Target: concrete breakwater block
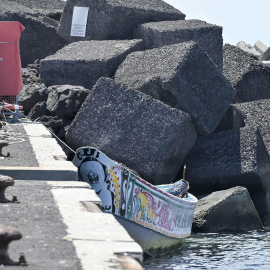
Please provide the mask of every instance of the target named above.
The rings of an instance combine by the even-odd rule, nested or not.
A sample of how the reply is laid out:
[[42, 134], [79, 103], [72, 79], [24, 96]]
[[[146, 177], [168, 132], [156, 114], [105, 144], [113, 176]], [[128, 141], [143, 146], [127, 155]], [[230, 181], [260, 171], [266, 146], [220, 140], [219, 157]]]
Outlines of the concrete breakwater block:
[[[133, 29], [134, 25], [142, 23], [154, 21], [175, 20], [185, 20], [185, 14], [184, 14], [170, 5], [161, 0], [150, 0], [146, 1], [142, 0], [127, 0], [123, 1], [119, 0], [69, 0], [66, 4], [60, 23], [60, 26], [58, 30], [59, 35], [70, 43], [76, 41], [84, 40], [129, 39], [133, 39]], [[71, 36], [73, 13], [75, 6], [88, 8], [87, 12], [87, 20], [82, 22], [86, 27], [85, 36]]]
[[259, 128], [260, 134], [265, 143], [266, 149], [270, 157], [270, 116], [269, 112], [270, 104], [270, 99], [257, 100], [257, 101], [241, 103], [231, 105], [226, 113], [220, 123], [220, 127], [222, 130], [236, 129], [243, 127], [253, 129]]
[[134, 33], [134, 37], [143, 39], [146, 48], [156, 48], [164, 46], [193, 40], [200, 45], [210, 58], [216, 65], [222, 71], [223, 63], [223, 49], [222, 27], [204, 22], [199, 20], [179, 20], [177, 21], [170, 21], [154, 22], [138, 25], [135, 29]]
[[255, 230], [259, 230], [263, 229], [263, 226], [259, 216], [253, 203], [246, 188], [238, 186], [230, 189], [214, 192], [198, 201], [198, 204], [195, 210], [192, 230], [195, 232], [209, 233], [226, 232], [234, 232]]
[[264, 44], [260, 41], [258, 40], [254, 45], [255, 49], [259, 52], [261, 53], [261, 55], [260, 60], [265, 61], [266, 59], [266, 61], [270, 59], [270, 48]]
[[76, 42], [69, 45], [60, 50], [56, 53], [47, 57], [41, 61], [41, 80], [46, 86], [67, 84], [83, 86], [88, 89], [91, 89], [100, 77], [111, 77], [115, 72], [118, 67], [128, 54], [135, 51], [143, 49], [143, 44], [142, 40], [106, 40], [104, 41], [86, 41]]
[[185, 157], [195, 143], [197, 136], [196, 132], [189, 115], [179, 110], [175, 109], [140, 92], [128, 89], [107, 78], [101, 78], [97, 83], [93, 89], [93, 93], [88, 96], [85, 101], [68, 130], [65, 138], [68, 144], [75, 149], [84, 146], [90, 146], [95, 147], [105, 153], [108, 157], [126, 165], [137, 172], [142, 178], [154, 184], [169, 183], [174, 180]]
[[258, 58], [248, 53], [233, 45], [225, 44], [223, 48], [223, 53], [224, 57], [223, 62], [223, 73], [232, 84], [236, 91], [236, 96], [235, 103], [248, 102], [256, 100], [265, 99], [270, 98], [270, 67], [262, 64], [258, 59]]
[[213, 132], [229, 106], [234, 97], [235, 92], [230, 83], [202, 49], [194, 41], [190, 41], [139, 52], [129, 54], [126, 59], [117, 70], [115, 76], [116, 82], [120, 83], [129, 88], [140, 91], [153, 97], [173, 107], [186, 112], [191, 116], [198, 133], [204, 135]]
[[0, 21], [18, 21], [25, 27], [25, 31], [21, 33], [20, 46], [20, 52], [22, 67], [25, 67], [29, 64], [33, 63], [37, 59], [43, 59], [49, 55], [53, 54], [60, 49], [64, 47], [66, 41], [58, 35], [56, 31], [56, 27], [51, 25], [47, 22], [43, 21], [41, 13], [42, 13], [42, 10], [33, 10], [13, 2], [1, 2]]
[[220, 190], [238, 186], [242, 186], [247, 188], [251, 195], [255, 193], [263, 190], [265, 180], [262, 168], [265, 168], [265, 161], [264, 154], [266, 150], [264, 145], [259, 142], [257, 128], [244, 128], [216, 133], [206, 137], [200, 137], [193, 148], [188, 155], [185, 161], [187, 168], [186, 177], [190, 183], [191, 188], [190, 190], [192, 194], [201, 195]]

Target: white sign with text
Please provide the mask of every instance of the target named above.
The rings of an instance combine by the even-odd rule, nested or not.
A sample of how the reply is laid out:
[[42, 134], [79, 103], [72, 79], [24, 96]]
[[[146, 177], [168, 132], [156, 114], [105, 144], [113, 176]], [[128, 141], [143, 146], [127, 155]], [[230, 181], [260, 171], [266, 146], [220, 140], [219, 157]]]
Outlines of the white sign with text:
[[88, 7], [78, 7], [74, 6], [72, 21], [71, 30], [71, 36], [85, 37], [86, 28], [87, 22], [88, 13], [89, 9]]

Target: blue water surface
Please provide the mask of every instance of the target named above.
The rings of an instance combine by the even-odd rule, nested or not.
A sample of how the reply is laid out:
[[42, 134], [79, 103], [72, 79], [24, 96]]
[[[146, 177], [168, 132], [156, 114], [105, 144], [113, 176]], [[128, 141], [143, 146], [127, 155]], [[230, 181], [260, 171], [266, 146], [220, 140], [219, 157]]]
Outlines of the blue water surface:
[[236, 269], [247, 270], [270, 269], [270, 233], [266, 231], [256, 232], [258, 231], [241, 234], [194, 234], [188, 238], [182, 248], [170, 254], [162, 256], [150, 258], [144, 261], [143, 269], [148, 270], [158, 270], [199, 269]]

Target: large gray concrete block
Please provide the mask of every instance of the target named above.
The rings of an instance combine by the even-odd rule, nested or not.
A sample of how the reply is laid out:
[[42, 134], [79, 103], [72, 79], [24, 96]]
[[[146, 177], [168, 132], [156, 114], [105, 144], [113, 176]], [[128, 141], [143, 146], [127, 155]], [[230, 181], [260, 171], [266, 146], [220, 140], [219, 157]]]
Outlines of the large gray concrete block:
[[248, 53], [233, 45], [225, 44], [223, 48], [224, 59], [223, 60], [223, 72], [224, 74], [232, 84], [236, 91], [236, 97], [234, 102], [247, 102], [257, 100], [270, 98], [270, 68], [260, 62], [258, 58]]
[[216, 133], [206, 137], [200, 137], [193, 148], [188, 155], [185, 161], [187, 168], [186, 178], [190, 183], [191, 188], [190, 192], [197, 195], [206, 194], [215, 191], [226, 189], [237, 186], [242, 186], [247, 188], [251, 194], [262, 191], [264, 183], [262, 168], [266, 168], [264, 155], [265, 147], [258, 139], [258, 132], [256, 127], [252, 128], [244, 128]]
[[43, 10], [33, 9], [20, 5], [15, 2], [5, 1], [1, 0], [0, 21], [18, 21], [25, 27], [25, 31], [21, 33], [20, 46], [20, 52], [22, 67], [25, 67], [29, 64], [34, 63], [34, 61], [38, 59], [42, 59], [49, 55], [53, 54], [60, 49], [65, 46], [65, 40], [58, 35], [56, 31], [57, 27], [53, 25], [49, 22], [44, 21]]
[[238, 186], [227, 190], [223, 190], [215, 192], [199, 200], [195, 210], [192, 231], [195, 232], [207, 233], [230, 232], [241, 232], [253, 230], [259, 230], [263, 229], [263, 226], [257, 211], [246, 188]]
[[[127, 0], [123, 1], [119, 0], [69, 0], [66, 4], [63, 14], [61, 18], [60, 25], [58, 32], [60, 36], [61, 36], [69, 42], [85, 40], [128, 39], [133, 39], [133, 29], [134, 25], [147, 22], [169, 20], [181, 20], [185, 19], [185, 14], [184, 14], [170, 5], [161, 0]], [[71, 28], [74, 6], [81, 7], [87, 7], [89, 8], [87, 20], [85, 37], [71, 36]]]
[[93, 93], [88, 96], [68, 130], [65, 138], [68, 144], [75, 149], [84, 146], [92, 146], [99, 149], [112, 159], [124, 164], [133, 170], [137, 171], [142, 178], [154, 184], [169, 183], [174, 180], [185, 157], [195, 143], [197, 136], [196, 132], [189, 115], [179, 110], [175, 109], [140, 92], [128, 89], [116, 83], [112, 80], [108, 78], [101, 78], [97, 83], [93, 89]]
[[257, 100], [257, 101], [242, 103], [235, 104], [231, 104], [229, 108], [222, 119], [220, 123], [218, 131], [222, 131], [243, 128], [241, 127], [252, 128], [259, 128], [261, 131], [261, 135], [264, 139], [269, 153], [270, 155], [270, 115], [269, 111], [270, 105], [270, 99]]
[[270, 47], [266, 46], [265, 44], [260, 41], [257, 41], [254, 45], [255, 49], [259, 52], [261, 53], [261, 55], [260, 60], [265, 61], [270, 60]]
[[254, 197], [254, 202], [263, 221], [265, 225], [269, 226], [270, 224], [270, 153], [270, 113], [269, 115], [270, 99], [261, 100], [250, 102], [236, 104], [232, 104], [229, 109], [220, 123], [220, 130], [237, 129], [243, 127], [250, 130], [253, 129], [257, 129], [257, 147], [258, 151], [257, 156], [257, 170], [260, 177], [260, 181], [263, 186], [263, 190], [260, 192], [252, 196], [252, 200]]
[[116, 82], [120, 83], [132, 89], [140, 91], [153, 97], [173, 107], [186, 112], [191, 115], [193, 121], [199, 134], [205, 135], [211, 133], [216, 127], [223, 116], [234, 97], [235, 92], [230, 83], [202, 49], [194, 41], [190, 41], [139, 52], [135, 52], [127, 56], [126, 60], [122, 63], [116, 72], [115, 77]]
[[222, 70], [223, 64], [223, 49], [222, 27], [204, 22], [199, 20], [180, 20], [176, 21], [172, 21], [154, 22], [142, 24], [137, 26], [134, 30], [134, 37], [143, 39], [145, 44], [145, 48], [158, 48], [166, 45], [170, 45], [174, 44], [193, 40], [200, 45], [207, 54], [220, 70]]
[[112, 77], [118, 67], [129, 53], [143, 49], [143, 44], [142, 40], [105, 40], [103, 41], [81, 41], [72, 43], [60, 50], [55, 54], [47, 57], [41, 61], [41, 80], [46, 86], [67, 84], [83, 86], [88, 89], [91, 89], [100, 77]]

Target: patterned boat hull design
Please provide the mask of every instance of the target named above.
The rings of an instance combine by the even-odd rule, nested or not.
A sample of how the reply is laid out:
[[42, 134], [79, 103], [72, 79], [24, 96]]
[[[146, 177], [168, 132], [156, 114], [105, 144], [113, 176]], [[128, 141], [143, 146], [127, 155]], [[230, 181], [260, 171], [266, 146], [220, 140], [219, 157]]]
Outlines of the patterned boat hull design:
[[[112, 160], [103, 153], [97, 149], [92, 147], [82, 147], [77, 150], [73, 163], [77, 166], [81, 180], [88, 182], [98, 195], [102, 202], [102, 208], [104, 212], [111, 213], [120, 218], [129, 221], [167, 237], [172, 238], [173, 242], [177, 239], [182, 240], [190, 235], [194, 211], [198, 200], [190, 194], [185, 198], [180, 198], [172, 195], [166, 192], [170, 185], [159, 186], [155, 186], [145, 181], [129, 170]], [[140, 236], [136, 236], [136, 241], [144, 247], [140, 242]], [[123, 221], [120, 223], [125, 226]]]

